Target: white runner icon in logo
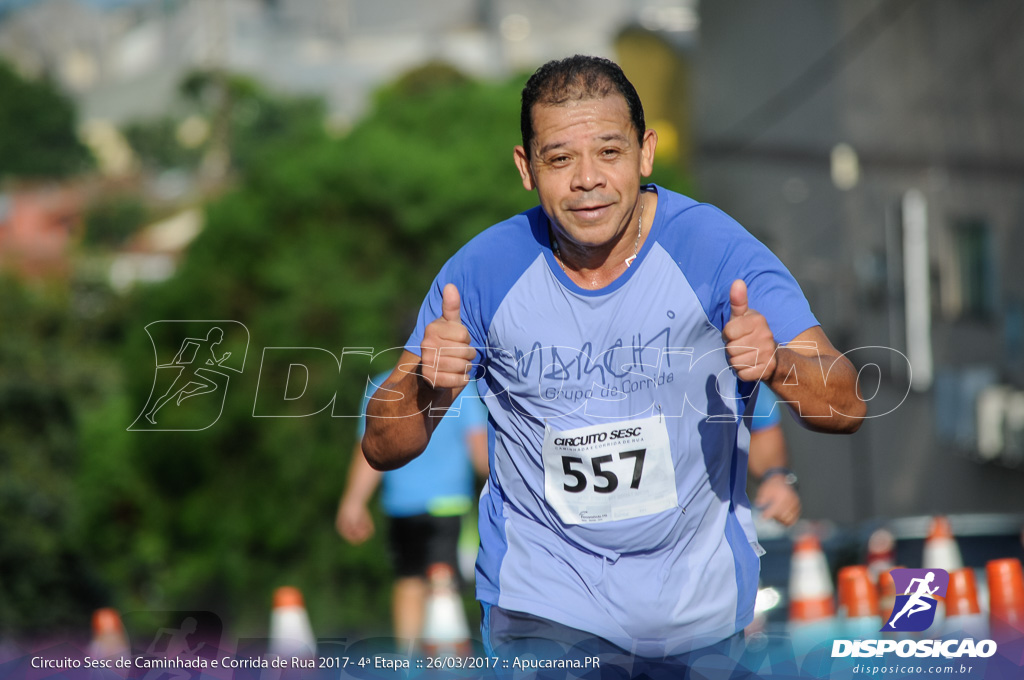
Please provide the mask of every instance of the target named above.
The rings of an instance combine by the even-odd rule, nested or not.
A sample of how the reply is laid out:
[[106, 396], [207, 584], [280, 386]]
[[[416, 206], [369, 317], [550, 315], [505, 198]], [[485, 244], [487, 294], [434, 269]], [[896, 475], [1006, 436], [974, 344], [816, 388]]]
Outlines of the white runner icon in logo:
[[927, 597], [939, 590], [939, 586], [929, 589], [929, 585], [935, 579], [934, 572], [929, 572], [924, 578], [912, 578], [904, 594], [910, 596], [902, 609], [891, 618], [887, 625], [891, 628], [895, 628], [894, 623], [905, 613], [908, 618], [914, 614], [920, 612], [927, 611], [934, 607], [934, 600]]

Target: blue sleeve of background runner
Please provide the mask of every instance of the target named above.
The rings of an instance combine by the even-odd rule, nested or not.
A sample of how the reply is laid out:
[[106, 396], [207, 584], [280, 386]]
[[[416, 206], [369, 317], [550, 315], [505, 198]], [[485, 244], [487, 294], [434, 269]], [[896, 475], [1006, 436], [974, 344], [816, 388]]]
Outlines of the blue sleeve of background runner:
[[[371, 394], [365, 394], [362, 400], [360, 410], [360, 416], [357, 428], [357, 438], [361, 440], [365, 433], [366, 425], [366, 412]], [[379, 386], [383, 384], [389, 376], [389, 372], [384, 372], [374, 376], [371, 380], [374, 385]], [[366, 391], [372, 393], [371, 389]]]
[[476, 429], [482, 429], [486, 427], [488, 412], [484, 403], [479, 397], [475, 381], [471, 381], [460, 394], [456, 405], [459, 410], [459, 422], [464, 432]]
[[774, 426], [780, 423], [781, 406], [776, 407], [777, 395], [763, 383], [759, 386], [751, 421], [751, 431], [754, 432]]
[[665, 207], [667, 224], [661, 241], [674, 258], [693, 288], [710, 322], [720, 331], [729, 320], [731, 311], [729, 293], [733, 280], [740, 278], [747, 284], [749, 308], [765, 316], [777, 342], [786, 343], [805, 330], [818, 324], [797, 282], [779, 259], [732, 218], [713, 206], [678, 200], [659, 203], [659, 210]]
[[360, 441], [365, 434], [366, 426], [366, 408], [370, 397], [364, 397], [362, 402], [357, 430], [357, 437]]

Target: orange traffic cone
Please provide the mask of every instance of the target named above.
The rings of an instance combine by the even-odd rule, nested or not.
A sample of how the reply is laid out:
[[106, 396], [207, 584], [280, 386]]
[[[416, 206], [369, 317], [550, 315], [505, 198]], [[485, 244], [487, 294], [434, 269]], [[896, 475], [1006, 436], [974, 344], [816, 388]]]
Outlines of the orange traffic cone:
[[130, 656], [130, 648], [119, 613], [114, 608], [102, 608], [95, 611], [92, 618], [92, 627], [93, 635], [89, 648], [89, 656], [101, 659], [121, 658]]
[[[887, 622], [891, 619], [895, 605], [897, 593], [895, 583], [891, 573], [892, 569], [888, 569], [880, 573], [878, 580], [879, 604], [879, 610], [880, 618], [883, 622]], [[884, 635], [889, 638], [894, 634], [885, 631]], [[903, 567], [893, 567], [894, 568], [905, 568]]]
[[274, 593], [270, 629], [270, 642], [267, 650], [270, 655], [283, 658], [298, 657], [304, 659], [315, 658], [316, 643], [301, 592], [297, 588], [289, 586], [281, 586]]
[[789, 620], [788, 627], [795, 654], [799, 657], [806, 655], [812, 648], [834, 637], [835, 629], [835, 604], [833, 598], [834, 590], [825, 556], [818, 539], [814, 534], [805, 534], [795, 542], [791, 561], [789, 585]]
[[932, 520], [928, 536], [925, 542], [922, 561], [922, 567], [928, 569], [942, 569], [950, 573], [964, 567], [960, 551], [953, 534], [950, 522], [945, 516], [935, 516]]
[[844, 634], [850, 637], [861, 638], [875, 635], [881, 628], [879, 613], [878, 594], [867, 567], [858, 565], [845, 567], [838, 572], [838, 587], [839, 609]]
[[946, 618], [942, 628], [943, 634], [963, 633], [963, 637], [971, 637], [977, 640], [987, 637], [987, 622], [979, 607], [974, 569], [965, 568], [951, 572], [945, 600], [946, 606]]
[[465, 656], [470, 652], [469, 631], [462, 602], [457, 592], [454, 570], [446, 563], [435, 563], [428, 568], [427, 576], [430, 590], [427, 601], [423, 631], [421, 638], [424, 650], [427, 656]]
[[990, 600], [989, 614], [992, 638], [998, 643], [1008, 642], [1024, 635], [1024, 578], [1021, 561], [1015, 558], [1006, 558], [989, 561], [986, 568]]
[[[891, 574], [892, 568], [881, 573], [878, 580], [879, 602], [879, 609], [880, 617], [886, 622], [891, 618], [893, 610], [895, 606], [896, 590], [895, 583]], [[896, 568], [904, 568], [902, 567], [893, 567]]]

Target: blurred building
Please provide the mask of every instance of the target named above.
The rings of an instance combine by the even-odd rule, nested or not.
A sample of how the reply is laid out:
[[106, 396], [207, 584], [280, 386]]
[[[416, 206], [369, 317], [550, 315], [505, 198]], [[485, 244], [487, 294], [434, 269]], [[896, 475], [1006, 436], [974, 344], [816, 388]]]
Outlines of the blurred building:
[[71, 184], [25, 183], [9, 186], [0, 193], [0, 270], [14, 271], [23, 276], [34, 277], [64, 276], [70, 271], [71, 246], [80, 235], [82, 224], [82, 213], [85, 201], [81, 187]]
[[406, 70], [430, 60], [443, 60], [477, 76], [504, 76], [532, 68], [549, 59], [577, 52], [614, 56], [613, 41], [623, 26], [637, 22], [666, 32], [691, 32], [695, 27], [695, 0], [595, 0], [551, 3], [540, 0], [434, 0], [425, 3], [400, 0], [90, 0], [34, 0], [0, 18], [0, 53], [28, 73], [52, 75], [77, 97], [83, 118], [115, 121], [161, 116], [174, 109], [177, 83], [192, 69], [218, 67], [253, 76], [280, 92], [324, 95], [336, 125], [350, 124], [366, 109], [372, 90]]
[[139, 283], [157, 283], [167, 280], [174, 274], [188, 247], [203, 229], [204, 214], [198, 208], [190, 208], [141, 228], [115, 255], [110, 268], [109, 281], [114, 290], [124, 292]]
[[1024, 487], [1024, 272], [1015, 262], [1024, 250], [1024, 96], [1024, 5], [1016, 0], [837, 0], [829, 3], [815, 0], [715, 0], [701, 4], [701, 34], [694, 60], [695, 169], [701, 197], [724, 208], [771, 247], [799, 279], [828, 335], [860, 368], [874, 418], [853, 438], [827, 438], [788, 428], [808, 515], [845, 520], [924, 513], [1019, 511]]
[[[100, 172], [114, 182], [132, 177], [140, 169], [119, 127], [128, 122], [175, 117], [209, 132], [210, 122], [194, 114], [178, 91], [184, 77], [197, 70], [220, 69], [251, 76], [278, 93], [322, 96], [326, 102], [332, 128], [345, 129], [367, 110], [374, 90], [407, 70], [432, 60], [444, 61], [471, 75], [498, 78], [533, 69], [543, 61], [575, 52], [615, 56], [614, 41], [624, 26], [638, 25], [685, 42], [696, 29], [695, 0], [579, 0], [555, 3], [532, 0], [434, 0], [424, 3], [401, 0], [19, 0], [0, 8], [0, 58], [9, 60], [26, 76], [52, 78], [77, 104], [81, 137], [95, 154]], [[117, 289], [125, 290], [138, 281], [161, 281], [173, 271], [194, 231], [191, 212], [189, 217], [154, 226], [129, 243], [116, 258], [109, 276]], [[173, 170], [155, 177], [150, 191], [159, 201], [172, 201], [187, 194], [193, 180]], [[49, 240], [39, 239], [34, 248], [41, 251]], [[687, 111], [676, 102], [665, 110]]]

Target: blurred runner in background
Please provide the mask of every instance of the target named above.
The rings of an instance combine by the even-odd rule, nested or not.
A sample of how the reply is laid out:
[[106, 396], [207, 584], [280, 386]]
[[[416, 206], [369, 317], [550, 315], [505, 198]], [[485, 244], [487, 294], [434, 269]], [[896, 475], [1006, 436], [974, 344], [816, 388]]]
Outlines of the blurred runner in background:
[[[353, 451], [346, 488], [340, 502], [336, 518], [336, 528], [344, 539], [353, 544], [363, 543], [375, 533], [375, 527], [368, 505], [378, 485], [383, 482], [381, 504], [389, 523], [388, 542], [396, 577], [392, 597], [392, 616], [394, 633], [403, 651], [409, 651], [421, 636], [428, 590], [426, 575], [429, 566], [439, 562], [448, 564], [455, 574], [459, 573], [458, 546], [463, 517], [471, 510], [475, 501], [474, 469], [484, 478], [487, 474], [487, 411], [472, 384], [439, 424], [429, 445], [422, 455], [402, 468], [382, 473], [370, 467], [361, 451], [361, 441], [365, 428], [366, 397], [363, 402], [357, 443]], [[388, 374], [383, 374], [372, 379], [376, 385], [382, 384]]]
[[788, 527], [793, 525], [801, 515], [801, 502], [796, 488], [797, 478], [789, 467], [786, 443], [781, 424], [782, 405], [776, 406], [777, 396], [765, 385], [761, 383], [756, 399], [751, 426], [748, 471], [750, 478], [757, 483], [757, 491], [753, 503], [754, 509], [759, 510], [763, 519], [773, 519]]

